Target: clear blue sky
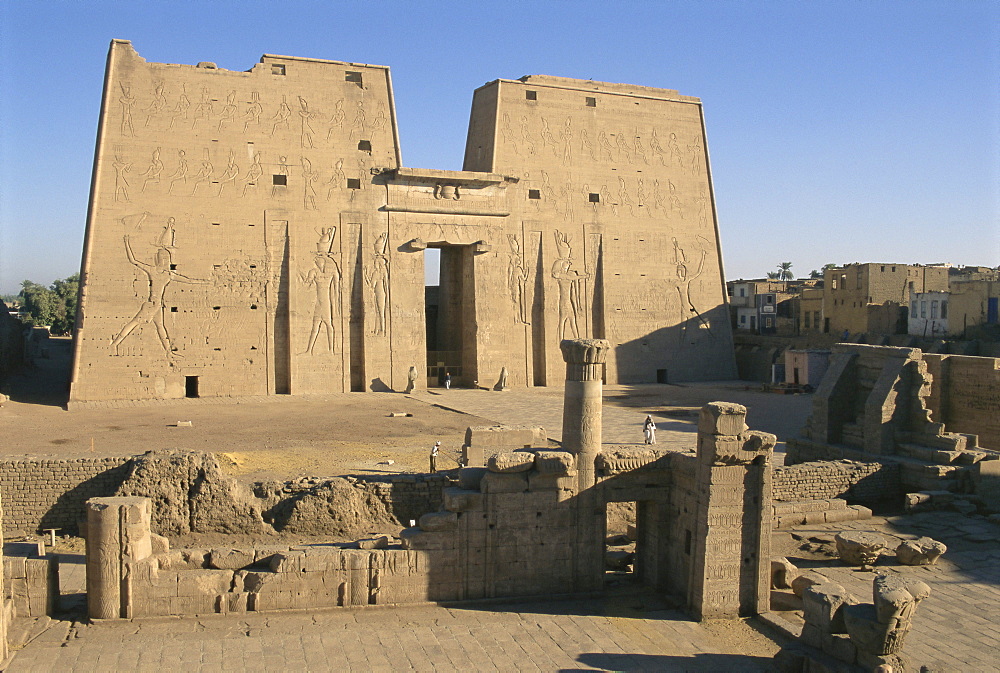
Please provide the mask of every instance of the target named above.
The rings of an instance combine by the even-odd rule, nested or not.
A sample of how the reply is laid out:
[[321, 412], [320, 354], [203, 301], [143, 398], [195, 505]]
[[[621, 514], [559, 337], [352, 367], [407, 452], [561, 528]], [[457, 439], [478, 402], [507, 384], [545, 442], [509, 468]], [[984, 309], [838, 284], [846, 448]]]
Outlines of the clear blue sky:
[[392, 68], [404, 165], [460, 170], [472, 91], [489, 80], [541, 73], [677, 89], [704, 101], [727, 278], [757, 277], [786, 260], [800, 276], [828, 262], [879, 261], [1000, 265], [1000, 1], [986, 0], [694, 2], [393, 2], [255, 2], [35, 2], [3, 0], [0, 13], [0, 293], [15, 293], [25, 277], [44, 284], [78, 271], [106, 53], [111, 38], [129, 39], [146, 60], [190, 64], [210, 60], [227, 69], [246, 70], [267, 53], [382, 64]]

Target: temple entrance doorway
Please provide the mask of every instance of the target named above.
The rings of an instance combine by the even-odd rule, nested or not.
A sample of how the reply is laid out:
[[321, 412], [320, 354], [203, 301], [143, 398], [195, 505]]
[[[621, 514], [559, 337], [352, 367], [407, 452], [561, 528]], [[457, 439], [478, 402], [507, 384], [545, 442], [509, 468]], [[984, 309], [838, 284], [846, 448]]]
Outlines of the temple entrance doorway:
[[451, 387], [469, 387], [477, 384], [475, 342], [475, 306], [473, 250], [471, 245], [455, 245], [443, 243], [430, 243], [424, 252], [425, 272], [425, 303], [427, 362], [427, 387], [445, 387], [446, 378], [450, 376]]

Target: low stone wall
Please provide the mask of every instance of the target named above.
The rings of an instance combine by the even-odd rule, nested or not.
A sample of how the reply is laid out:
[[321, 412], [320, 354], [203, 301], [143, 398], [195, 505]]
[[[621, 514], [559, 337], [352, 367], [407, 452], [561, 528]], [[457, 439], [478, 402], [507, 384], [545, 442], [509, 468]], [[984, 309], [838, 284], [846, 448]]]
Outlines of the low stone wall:
[[0, 490], [4, 504], [3, 530], [8, 535], [14, 532], [33, 532], [48, 528], [60, 528], [63, 534], [76, 534], [78, 521], [84, 516], [84, 503], [91, 497], [111, 496], [120, 485], [125, 475], [126, 465], [131, 459], [127, 457], [106, 458], [53, 459], [25, 458], [0, 460]]
[[59, 590], [58, 586], [58, 563], [54, 554], [38, 555], [38, 545], [31, 543], [7, 543], [4, 547], [3, 569], [4, 579], [4, 600], [10, 600], [13, 608], [12, 617], [21, 618], [45, 617], [53, 614]]
[[899, 498], [902, 494], [898, 464], [885, 464], [878, 462], [865, 462], [846, 460], [835, 460], [798, 463], [798, 464], [774, 467], [772, 487], [774, 501], [795, 501], [840, 498], [859, 503], [875, 503]]
[[861, 505], [848, 505], [846, 501], [837, 498], [783, 502], [776, 502], [772, 505], [773, 519], [773, 527], [778, 529], [801, 525], [807, 525], [869, 519], [872, 515], [871, 509]]

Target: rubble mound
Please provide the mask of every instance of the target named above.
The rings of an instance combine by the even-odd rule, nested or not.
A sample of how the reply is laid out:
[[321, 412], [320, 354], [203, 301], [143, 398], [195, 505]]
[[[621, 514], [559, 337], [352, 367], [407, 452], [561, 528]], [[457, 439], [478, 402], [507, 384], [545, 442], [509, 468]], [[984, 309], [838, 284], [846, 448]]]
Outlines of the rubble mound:
[[264, 521], [260, 508], [250, 491], [223, 473], [214, 455], [195, 451], [177, 450], [157, 450], [148, 452], [130, 461], [127, 475], [114, 495], [119, 496], [142, 496], [152, 500], [152, 529], [161, 535], [176, 536], [196, 532], [214, 532], [228, 534], [255, 534], [272, 531]]
[[390, 530], [398, 530], [400, 524], [390, 511], [385, 502], [370, 491], [358, 488], [346, 478], [333, 478], [315, 487], [278, 502], [274, 507], [266, 512], [266, 519], [279, 531], [307, 535], [317, 535], [346, 540], [362, 538]]

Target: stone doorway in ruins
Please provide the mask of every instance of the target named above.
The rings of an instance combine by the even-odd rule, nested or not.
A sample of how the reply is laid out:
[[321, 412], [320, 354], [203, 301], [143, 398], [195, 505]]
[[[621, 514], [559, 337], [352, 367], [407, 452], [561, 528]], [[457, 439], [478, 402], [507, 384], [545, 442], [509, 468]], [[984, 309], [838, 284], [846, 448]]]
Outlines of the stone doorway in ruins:
[[425, 303], [427, 362], [427, 387], [443, 387], [446, 373], [450, 374], [453, 388], [473, 386], [477, 381], [475, 280], [474, 273], [474, 246], [442, 243], [429, 243], [424, 253], [425, 275]]
[[655, 580], [650, 575], [642, 560], [643, 556], [647, 553], [645, 536], [640, 533], [646, 529], [646, 512], [651, 503], [640, 501], [612, 502], [605, 504], [604, 567], [605, 587], [611, 589], [630, 586], [634, 587], [655, 584]]

